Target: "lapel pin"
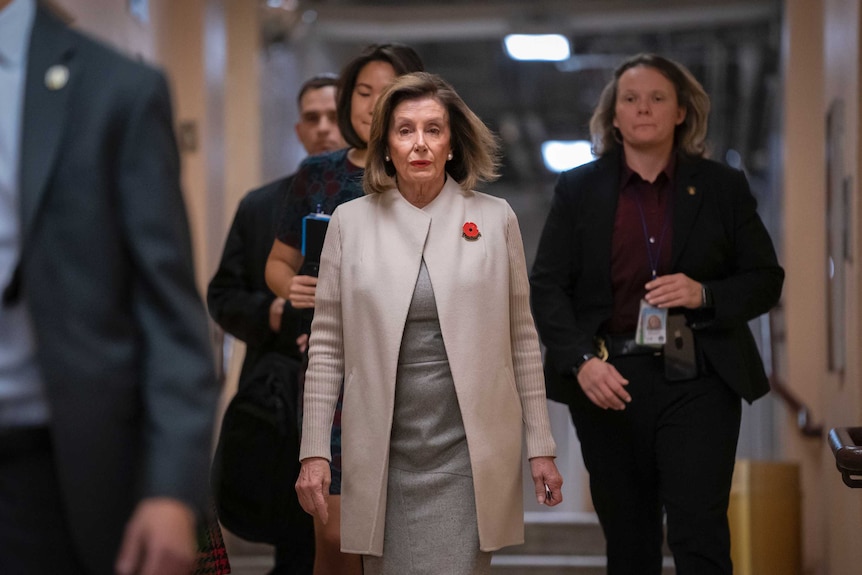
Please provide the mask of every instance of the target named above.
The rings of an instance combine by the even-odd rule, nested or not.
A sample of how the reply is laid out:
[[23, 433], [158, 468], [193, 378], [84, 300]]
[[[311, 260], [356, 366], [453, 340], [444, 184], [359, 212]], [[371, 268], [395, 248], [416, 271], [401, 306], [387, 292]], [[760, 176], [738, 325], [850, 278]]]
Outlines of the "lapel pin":
[[689, 186], [687, 189], [687, 191], [690, 196], [694, 196], [696, 193], [696, 188], [693, 186]]
[[60, 90], [67, 84], [69, 77], [69, 71], [67, 67], [63, 65], [52, 65], [47, 71], [45, 75], [45, 84], [48, 89], [54, 91]]

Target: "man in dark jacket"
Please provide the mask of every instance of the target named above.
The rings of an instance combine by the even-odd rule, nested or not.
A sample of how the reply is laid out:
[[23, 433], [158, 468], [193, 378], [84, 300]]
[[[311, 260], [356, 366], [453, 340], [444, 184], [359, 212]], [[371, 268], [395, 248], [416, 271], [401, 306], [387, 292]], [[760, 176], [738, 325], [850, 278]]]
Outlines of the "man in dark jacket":
[[[221, 263], [209, 286], [207, 298], [210, 315], [225, 331], [246, 343], [246, 353], [239, 381], [240, 389], [246, 383], [263, 357], [273, 352], [300, 359], [300, 343], [304, 346], [305, 336], [299, 333], [299, 314], [282, 298], [276, 297], [266, 285], [264, 277], [265, 266], [273, 241], [281, 204], [291, 185], [292, 174], [248, 193], [241, 201], [226, 241]], [[295, 127], [296, 134], [306, 151], [312, 155], [345, 147], [336, 120], [336, 76], [320, 75], [305, 81], [298, 96], [300, 118]], [[311, 575], [314, 553], [313, 525], [309, 515], [302, 531], [307, 537], [295, 537], [276, 545], [276, 566], [272, 574]], [[292, 492], [292, 485], [285, 485], [284, 489]]]

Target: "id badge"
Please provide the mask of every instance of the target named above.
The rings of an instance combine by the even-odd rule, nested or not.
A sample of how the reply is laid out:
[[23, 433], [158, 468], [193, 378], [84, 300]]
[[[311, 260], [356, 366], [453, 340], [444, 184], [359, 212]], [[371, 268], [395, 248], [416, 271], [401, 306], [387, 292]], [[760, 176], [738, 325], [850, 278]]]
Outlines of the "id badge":
[[640, 345], [658, 347], [662, 347], [667, 340], [666, 328], [668, 315], [668, 310], [649, 305], [645, 300], [641, 300], [636, 333], [636, 342]]

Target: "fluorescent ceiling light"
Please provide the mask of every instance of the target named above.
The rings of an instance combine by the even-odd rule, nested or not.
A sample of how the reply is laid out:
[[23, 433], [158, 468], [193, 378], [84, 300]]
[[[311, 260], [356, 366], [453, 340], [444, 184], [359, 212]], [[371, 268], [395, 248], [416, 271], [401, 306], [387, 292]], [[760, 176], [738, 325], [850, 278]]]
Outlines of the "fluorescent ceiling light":
[[585, 140], [577, 141], [547, 141], [542, 144], [542, 153], [545, 165], [550, 170], [554, 172], [560, 172], [571, 169], [591, 161], [594, 159], [590, 142]]
[[505, 37], [504, 42], [507, 52], [512, 59], [534, 61], [564, 61], [570, 57], [570, 46], [566, 37], [556, 34], [510, 34]]

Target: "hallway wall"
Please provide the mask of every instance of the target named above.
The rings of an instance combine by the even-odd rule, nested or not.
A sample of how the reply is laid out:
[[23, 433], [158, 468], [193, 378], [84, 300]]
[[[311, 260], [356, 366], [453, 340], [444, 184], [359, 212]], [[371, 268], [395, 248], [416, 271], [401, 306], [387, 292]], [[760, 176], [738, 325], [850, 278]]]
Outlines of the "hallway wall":
[[[829, 288], [827, 276], [828, 231], [835, 230], [836, 220], [827, 225], [827, 114], [836, 101], [843, 101], [842, 137], [830, 139], [838, 142], [838, 154], [829, 158], [834, 180], [847, 181], [852, 199], [846, 209], [840, 206], [837, 215], [846, 215], [852, 255], [859, 254], [859, 225], [858, 188], [860, 160], [859, 133], [860, 3], [856, 0], [787, 0], [785, 4], [784, 73], [784, 233], [783, 258], [787, 273], [784, 296], [787, 341], [784, 377], [791, 388], [813, 409], [814, 418], [828, 431], [830, 427], [862, 425], [862, 400], [860, 396], [860, 298], [859, 267], [853, 259], [836, 258], [836, 279], [845, 273], [842, 284], [845, 300], [844, 311], [832, 319], [845, 333], [843, 341], [835, 342], [839, 354], [830, 353], [829, 294], [841, 291]], [[795, 418], [789, 413], [779, 423], [785, 458], [801, 464], [803, 492], [803, 550], [805, 573], [842, 575], [857, 572], [862, 562], [862, 549], [856, 541], [862, 528], [862, 494], [844, 487], [825, 437], [819, 440], [804, 438], [797, 432]], [[845, 362], [843, 370], [829, 369], [831, 356], [840, 359], [842, 351]]]
[[[862, 291], [858, 261], [860, 241], [859, 193], [862, 122], [860, 116], [860, 63], [862, 59], [862, 11], [859, 0], [826, 0], [824, 23], [824, 103], [827, 113], [836, 102], [843, 103], [843, 117], [838, 117], [839, 131], [835, 156], [827, 161], [835, 164], [835, 175], [829, 184], [833, 188], [834, 196], [831, 201], [837, 206], [838, 221], [832, 220], [830, 226], [836, 244], [840, 245], [844, 239], [842, 231], [847, 234], [849, 252], [836, 256], [836, 266], [843, 266], [846, 275], [841, 279], [846, 306], [845, 314], [837, 320], [843, 323], [844, 340], [839, 343], [846, 364], [842, 372], [830, 374], [819, 388], [826, 428], [862, 425], [862, 359], [860, 338]], [[826, 447], [820, 463], [825, 475], [820, 487], [824, 493], [825, 531], [824, 564], [829, 574], [858, 573], [862, 562], [862, 548], [857, 541], [862, 529], [862, 492], [844, 487], [834, 466], [834, 457]], [[838, 224], [843, 219], [848, 229], [842, 230]], [[844, 204], [843, 194], [850, 194]], [[830, 182], [828, 174], [823, 183]]]
[[125, 52], [162, 68], [170, 82], [181, 152], [183, 189], [188, 211], [195, 251], [196, 275], [202, 294], [217, 266], [226, 233], [238, 203], [246, 191], [260, 184], [259, 39], [257, 3], [243, 0], [148, 0], [147, 18], [141, 19], [131, 14], [126, 0], [53, 0], [55, 4], [73, 20], [73, 25]]

